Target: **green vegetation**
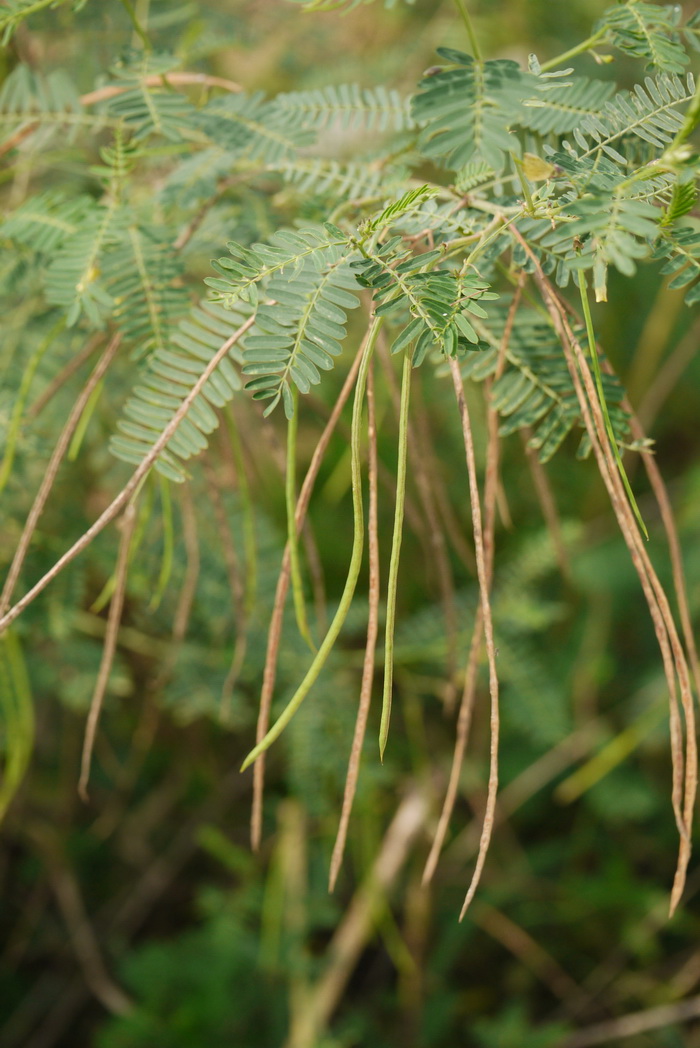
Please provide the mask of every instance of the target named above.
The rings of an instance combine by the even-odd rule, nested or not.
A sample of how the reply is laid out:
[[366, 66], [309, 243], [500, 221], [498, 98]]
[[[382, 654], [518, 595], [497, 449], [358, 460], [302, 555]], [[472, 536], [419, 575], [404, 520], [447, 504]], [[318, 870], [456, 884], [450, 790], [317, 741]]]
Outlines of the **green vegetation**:
[[693, 627], [700, 605], [697, 336], [700, 295], [700, 220], [697, 206], [700, 16], [674, 5], [508, 0], [501, 6], [332, 0], [178, 3], [173, 0], [12, 0], [1, 7], [2, 339], [0, 683], [4, 895], [1, 1040], [8, 1048], [181, 1046], [584, 1048], [587, 1044], [700, 1045], [693, 828], [698, 768], [694, 712], [700, 681]]

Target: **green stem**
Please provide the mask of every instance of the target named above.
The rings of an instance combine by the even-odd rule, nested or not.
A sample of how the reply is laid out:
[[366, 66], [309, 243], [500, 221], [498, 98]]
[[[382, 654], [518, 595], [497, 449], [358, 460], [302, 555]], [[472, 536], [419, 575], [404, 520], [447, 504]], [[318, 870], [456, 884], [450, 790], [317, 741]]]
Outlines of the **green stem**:
[[318, 677], [334, 645], [350, 609], [362, 562], [364, 539], [364, 526], [360, 448], [362, 412], [368, 369], [383, 319], [375, 316], [370, 326], [362, 352], [362, 357], [355, 389], [351, 430], [353, 515], [353, 545], [346, 583], [335, 615], [306, 675], [282, 713], [264, 737], [250, 752], [243, 763], [241, 770], [245, 770], [276, 740], [297, 711]]
[[0, 467], [0, 492], [4, 489], [11, 472], [20, 431], [24, 409], [31, 385], [38, 367], [43, 357], [65, 326], [65, 320], [62, 316], [57, 323], [51, 328], [46, 337], [38, 346], [30, 358], [25, 368], [18, 393], [14, 405], [11, 418], [6, 437], [4, 456]]
[[34, 705], [26, 665], [19, 642], [13, 631], [8, 631], [0, 640], [0, 711], [3, 716], [6, 740], [3, 775], [0, 785], [0, 822], [4, 817], [7, 809], [24, 776], [33, 749], [35, 730]]
[[97, 407], [104, 388], [104, 379], [100, 380], [92, 391], [88, 400], [79, 419], [68, 449], [67, 456], [68, 461], [75, 461], [79, 454], [86, 433], [93, 415]]
[[408, 349], [404, 354], [399, 419], [398, 457], [397, 470], [396, 503], [388, 582], [385, 637], [385, 657], [383, 696], [379, 738], [380, 757], [382, 761], [387, 742], [392, 703], [394, 638], [398, 576], [403, 527], [407, 466], [408, 420], [412, 364], [412, 352]]
[[242, 506], [246, 572], [245, 585], [245, 610], [247, 617], [253, 612], [257, 594], [257, 547], [255, 531], [255, 518], [249, 482], [244, 463], [240, 438], [231, 406], [226, 405], [224, 417], [230, 441], [237, 477], [238, 491]]
[[295, 386], [293, 393], [293, 413], [288, 423], [286, 474], [285, 491], [287, 518], [287, 532], [290, 551], [290, 571], [296, 620], [300, 634], [312, 650], [317, 651], [311, 635], [306, 610], [301, 569], [296, 521], [296, 457], [298, 418], [298, 391]]
[[520, 184], [525, 200], [525, 211], [530, 216], [534, 216], [534, 203], [532, 193], [526, 177], [524, 173], [522, 163], [518, 157], [513, 153], [511, 153], [511, 158], [515, 167]]
[[144, 28], [140, 24], [133, 6], [130, 0], [120, 0], [126, 11], [133, 26], [135, 32], [141, 40], [145, 50], [149, 52], [152, 51], [152, 45], [148, 36]]
[[465, 4], [464, 0], [455, 0], [455, 3], [464, 23], [467, 33], [474, 58], [479, 62], [481, 59], [481, 52], [471, 19]]
[[171, 577], [174, 560], [174, 534], [172, 504], [170, 489], [170, 483], [164, 476], [159, 475], [158, 479], [160, 491], [163, 534], [163, 550], [160, 570], [155, 590], [148, 607], [149, 612], [155, 611], [159, 606]]
[[574, 57], [590, 49], [605, 37], [607, 30], [602, 28], [578, 45], [548, 61], [540, 66], [540, 72], [546, 72], [553, 69], [557, 69]]
[[610, 418], [604, 392], [595, 336], [589, 302], [585, 274], [582, 270], [579, 275], [579, 281], [580, 293], [588, 341], [589, 351], [592, 363], [595, 380], [608, 438], [629, 502], [638, 523], [646, 539], [649, 538], [647, 529], [643, 520], [629, 482], [619, 450]]

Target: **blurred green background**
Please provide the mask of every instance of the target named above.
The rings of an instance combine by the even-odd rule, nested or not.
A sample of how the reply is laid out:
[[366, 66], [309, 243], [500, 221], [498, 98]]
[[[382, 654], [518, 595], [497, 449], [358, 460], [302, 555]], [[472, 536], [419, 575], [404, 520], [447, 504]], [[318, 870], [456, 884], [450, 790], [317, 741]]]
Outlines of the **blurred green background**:
[[[149, 606], [164, 538], [157, 530], [145, 536], [129, 582], [124, 623], [98, 740], [88, 806], [75, 793], [86, 711], [100, 659], [105, 616], [88, 610], [113, 570], [113, 546], [105, 535], [27, 611], [21, 632], [38, 722], [32, 765], [4, 823], [0, 856], [0, 1043], [6, 1048], [496, 1048], [544, 1048], [629, 1013], [691, 999], [700, 991], [700, 871], [691, 865], [686, 901], [670, 924], [665, 917], [678, 844], [671, 808], [666, 688], [651, 623], [593, 463], [575, 461], [569, 445], [546, 467], [562, 518], [568, 569], [562, 576], [516, 436], [503, 442], [503, 508], [498, 525], [494, 607], [503, 689], [502, 791], [497, 827], [479, 895], [463, 923], [456, 922], [478, 842], [487, 773], [488, 689], [482, 681], [451, 834], [431, 886], [420, 883], [451, 762], [455, 715], [444, 707], [447, 645], [426, 525], [412, 476], [400, 593], [395, 712], [385, 763], [376, 754], [377, 710], [373, 709], [345, 864], [334, 895], [327, 880], [356, 708], [367, 614], [364, 592], [315, 691], [269, 756], [262, 850], [255, 856], [248, 847], [251, 777], [236, 771], [253, 740], [266, 633], [286, 528], [278, 451], [285, 444], [283, 419], [262, 424], [243, 397], [236, 407], [256, 508], [261, 600], [253, 612], [245, 664], [223, 725], [218, 702], [231, 659], [235, 626], [215, 510], [221, 498], [235, 545], [243, 543], [243, 515], [224, 463], [214, 477], [196, 473], [188, 506], [177, 512], [176, 575], [156, 610]], [[139, 1], [135, 7], [161, 45], [187, 55], [187, 65], [268, 93], [334, 83], [387, 84], [409, 93], [440, 45], [467, 47], [453, 3], [363, 5], [348, 14], [308, 13], [280, 0]], [[596, 321], [603, 345], [649, 429], [679, 517], [693, 615], [700, 613], [700, 368], [695, 353], [700, 326], [650, 264], [631, 281], [615, 276]], [[67, 66], [88, 92], [133, 34], [120, 5], [96, 2], [75, 15], [64, 7], [34, 18], [4, 55], [5, 73], [21, 57], [48, 69]], [[548, 59], [585, 38], [605, 5], [596, 0], [471, 2], [483, 53], [526, 61], [530, 51]], [[458, 541], [469, 507], [458, 419], [442, 410], [444, 382], [423, 368], [415, 383], [422, 448], [452, 507], [461, 652], [466, 650], [478, 594], [468, 543]], [[104, 440], [118, 408], [114, 403], [90, 434], [79, 462], [65, 464], [30, 565], [38, 575], [105, 504], [124, 468], [107, 457]], [[351, 537], [347, 431], [340, 429], [322, 469], [310, 515], [329, 602], [341, 593]], [[1, 565], [8, 559], [71, 392], [66, 388], [22, 452], [20, 478], [5, 492]], [[188, 561], [187, 530], [196, 529], [199, 569], [193, 614], [183, 643], [171, 641], [172, 622]], [[700, 1026], [670, 1020], [624, 1039], [629, 1048], [700, 1046]], [[276, 698], [281, 707], [306, 665], [307, 655], [287, 614]], [[301, 418], [301, 461], [307, 461], [342, 378], [334, 374]], [[234, 231], [211, 222], [192, 245], [192, 263], [203, 277]], [[390, 479], [395, 464], [396, 422], [389, 393], [378, 390], [381, 460]], [[659, 522], [640, 473], [631, 467], [662, 579], [671, 577]], [[330, 1003], [325, 1032], [315, 1041], [291, 1043], [290, 1030], [325, 993]], [[43, 179], [59, 185], [81, 177], [77, 156], [67, 144]], [[418, 795], [429, 808], [403, 841], [388, 831], [397, 810], [409, 812]], [[578, 68], [628, 84], [638, 69], [623, 62], [601, 67], [583, 56]], [[386, 565], [393, 504], [384, 488], [381, 524]], [[386, 886], [372, 886], [377, 855], [395, 863]], [[275, 214], [294, 220], [296, 199], [280, 191]], [[485, 442], [483, 409], [476, 398], [478, 452]], [[250, 195], [259, 222], [270, 221], [264, 200]], [[34, 396], [54, 377], [38, 370]], [[14, 393], [10, 366], [0, 409]], [[245, 217], [232, 218], [238, 237]]]

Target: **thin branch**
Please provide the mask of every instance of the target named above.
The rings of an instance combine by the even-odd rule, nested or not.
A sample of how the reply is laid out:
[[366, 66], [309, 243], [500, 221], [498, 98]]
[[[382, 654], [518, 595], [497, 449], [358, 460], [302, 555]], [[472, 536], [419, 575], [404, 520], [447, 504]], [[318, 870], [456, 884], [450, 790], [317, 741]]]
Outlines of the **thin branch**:
[[387, 831], [378, 854], [366, 879], [355, 894], [326, 951], [329, 961], [328, 966], [310, 992], [304, 1018], [306, 1022], [295, 1031], [295, 1042], [286, 1041], [285, 1048], [314, 1048], [339, 1002], [360, 956], [372, 933], [374, 916], [407, 859], [411, 845], [425, 821], [427, 805], [425, 800], [418, 792], [411, 792], [401, 803]]
[[118, 349], [121, 341], [121, 335], [117, 334], [112, 338], [74, 404], [49, 461], [43, 479], [25, 523], [0, 598], [0, 615], [2, 615], [9, 605], [35, 530], [57, 475], [61, 463], [85, 408], [93, 392], [106, 372]]
[[[233, 93], [241, 92], [243, 89], [241, 85], [228, 79], [197, 72], [181, 71], [165, 74], [153, 74], [144, 78], [139, 82], [148, 87], [157, 87], [162, 85], [165, 79], [168, 84], [181, 86], [196, 85], [211, 87], [218, 87]], [[80, 96], [79, 102], [84, 106], [90, 106], [117, 96], [130, 89], [129, 85], [108, 85]]]
[[528, 427], [524, 427], [520, 432], [523, 447], [537, 497], [547, 529], [549, 533], [559, 569], [564, 580], [568, 583], [572, 582], [571, 566], [562, 533], [560, 520], [555, 499], [544, 466], [540, 461], [537, 451], [528, 444], [533, 432]]
[[472, 23], [471, 19], [466, 6], [465, 0], [455, 0], [455, 3], [464, 23], [469, 41], [472, 50], [473, 56], [477, 61], [481, 61], [481, 54], [479, 45]]
[[111, 1013], [117, 1015], [127, 1015], [133, 1011], [133, 1003], [109, 973], [102, 953], [98, 936], [90, 923], [84, 901], [80, 893], [78, 881], [60, 851], [59, 844], [47, 830], [32, 828], [31, 835], [39, 847], [47, 867], [50, 882], [86, 985], [97, 1000]]
[[471, 424], [458, 362], [452, 357], [449, 362], [461, 420], [469, 481], [470, 498], [483, 623], [489, 670], [489, 686], [491, 702], [490, 727], [491, 731], [490, 750], [490, 765], [486, 807], [475, 869], [460, 914], [462, 920], [474, 896], [480, 880], [489, 846], [493, 827], [498, 786], [498, 755], [500, 722], [499, 711], [499, 687], [496, 666], [496, 656], [489, 593], [489, 583], [484, 546], [481, 514]]
[[[433, 877], [445, 839], [456, 800], [462, 766], [468, 742], [476, 693], [478, 665], [484, 626], [483, 609], [479, 605], [475, 618], [457, 724], [454, 750], [447, 788], [436, 832], [422, 877], [422, 882], [425, 886]], [[509, 310], [501, 341], [496, 369], [487, 387], [488, 421], [488, 437], [484, 492], [484, 562], [487, 585], [490, 591], [492, 582], [495, 547], [496, 506], [499, 483], [499, 452], [498, 413], [492, 403], [491, 393], [493, 384], [502, 374], [505, 366], [507, 350], [520, 301], [525, 278], [524, 274], [520, 281]]]
[[82, 366], [93, 354], [103, 339], [103, 332], [97, 332], [88, 340], [83, 348], [72, 357], [49, 384], [44, 391], [28, 409], [26, 415], [28, 421], [35, 419], [60, 389]]
[[89, 710], [82, 755], [80, 779], [78, 785], [78, 791], [83, 800], [88, 801], [87, 786], [90, 773], [91, 761], [99, 718], [109, 679], [115, 653], [125, 594], [129, 556], [136, 520], [136, 504], [133, 500], [127, 505], [122, 522], [122, 534], [120, 542], [115, 573], [114, 591], [111, 600], [101, 662]]
[[[143, 78], [140, 83], [148, 87], [162, 86], [164, 82], [179, 86], [200, 85], [206, 87], [217, 87], [232, 93], [238, 93], [244, 89], [241, 85], [228, 79], [197, 72], [181, 71], [164, 74], [153, 74]], [[82, 106], [87, 107], [118, 96], [132, 89], [130, 84], [104, 86], [82, 95], [78, 100]], [[38, 125], [34, 122], [22, 127], [4, 142], [0, 144], [0, 156], [17, 147], [36, 130]]]
[[295, 386], [292, 394], [293, 404], [293, 413], [287, 424], [287, 439], [285, 481], [285, 500], [287, 515], [287, 542], [290, 552], [290, 574], [295, 615], [299, 633], [312, 651], [316, 650], [310, 631], [307, 614], [295, 517], [297, 496], [296, 489], [296, 463], [298, 420], [299, 411], [298, 402], [298, 391]]
[[593, 1025], [574, 1034], [563, 1042], [562, 1048], [589, 1048], [594, 1045], [606, 1044], [612, 1041], [625, 1039], [650, 1030], [666, 1028], [678, 1023], [690, 1021], [700, 1017], [700, 995], [687, 1000], [660, 1006], [629, 1014], [620, 1018]]
[[392, 704], [394, 634], [400, 555], [402, 541], [406, 482], [408, 418], [412, 367], [412, 351], [405, 350], [403, 364], [399, 424], [396, 501], [387, 590], [385, 637], [385, 655], [383, 697], [379, 737], [379, 751], [382, 762], [387, 742]]
[[480, 606], [475, 618], [456, 730], [455, 744], [447, 789], [437, 827], [422, 877], [422, 885], [427, 885], [433, 878], [443, 846], [456, 800], [463, 761], [468, 742], [474, 705], [479, 657], [483, 635], [483, 614]]
[[254, 314], [222, 344], [208, 363], [151, 449], [141, 462], [121, 491], [93, 524], [16, 605], [0, 618], [0, 632], [4, 631], [55, 577], [93, 541], [126, 505], [134, 492], [164, 449], [204, 386], [223, 358], [227, 355], [231, 348], [253, 324], [255, 319]]
[[[679, 854], [670, 903], [670, 915], [675, 911], [683, 891], [691, 851], [690, 832], [697, 788], [697, 745], [695, 737], [693, 699], [685, 656], [665, 592], [651, 563], [626, 495], [608, 439], [603, 414], [587, 359], [567, 320], [566, 311], [543, 272], [539, 262], [518, 230], [513, 227], [512, 234], [522, 245], [533, 261], [535, 277], [565, 354], [584, 422], [590, 438], [598, 466], [646, 599], [661, 652], [669, 693], [670, 724], [673, 774], [672, 803], [680, 838]], [[680, 700], [686, 723], [686, 742], [684, 759], [682, 730], [676, 687], [676, 675], [680, 686]]]

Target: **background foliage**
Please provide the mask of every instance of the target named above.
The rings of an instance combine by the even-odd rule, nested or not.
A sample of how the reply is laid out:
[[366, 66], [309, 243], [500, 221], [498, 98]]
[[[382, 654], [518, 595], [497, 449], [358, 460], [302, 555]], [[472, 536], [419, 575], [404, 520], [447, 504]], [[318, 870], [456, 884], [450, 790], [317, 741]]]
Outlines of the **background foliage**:
[[[593, 463], [574, 458], [580, 437], [557, 433], [565, 448], [545, 466], [559, 506], [566, 559], [562, 572], [515, 429], [504, 438], [494, 597], [502, 688], [502, 793], [492, 849], [479, 894], [463, 923], [456, 921], [477, 846], [487, 773], [488, 693], [485, 666], [452, 830], [431, 886], [420, 884], [451, 761], [454, 733], [453, 659], [467, 649], [478, 602], [474, 560], [464, 527], [469, 508], [458, 415], [445, 409], [446, 383], [432, 368], [417, 371], [396, 650], [393, 728], [383, 765], [377, 759], [375, 702], [343, 872], [332, 896], [327, 881], [356, 709], [367, 616], [364, 588], [313, 694], [269, 756], [262, 848], [249, 851], [250, 778], [236, 771], [252, 743], [276, 578], [286, 537], [283, 410], [262, 421], [262, 403], [241, 395], [212, 419], [241, 380], [231, 365], [165, 465], [165, 476], [179, 476], [206, 439], [210, 449], [182, 491], [154, 477], [144, 489], [135, 525], [123, 619], [108, 684], [87, 805], [76, 794], [85, 717], [98, 674], [115, 567], [115, 536], [106, 532], [32, 604], [0, 647], [7, 800], [22, 779], [3, 826], [2, 1043], [11, 1046], [302, 1045], [299, 1024], [340, 962], [338, 933], [356, 937], [347, 972], [316, 1048], [366, 1045], [503, 1047], [591, 1044], [595, 1025], [667, 1005], [666, 1019], [625, 1039], [634, 1048], [700, 1044], [700, 1033], [682, 1010], [698, 1002], [697, 870], [672, 924], [665, 917], [677, 846], [670, 804], [666, 685], [645, 607]], [[59, 432], [103, 344], [82, 356], [91, 329], [107, 317], [121, 329], [125, 350], [91, 397], [35, 536], [24, 573], [37, 579], [104, 508], [129, 473], [108, 447], [136, 462], [154, 438], [153, 388], [167, 416], [180, 380], [231, 328], [221, 304], [192, 305], [210, 277], [224, 296], [239, 275], [228, 265], [213, 278], [209, 258], [225, 258], [226, 242], [268, 242], [278, 228], [314, 225], [336, 205], [376, 194], [380, 134], [395, 134], [396, 154], [381, 169], [382, 184], [405, 182], [411, 114], [405, 101], [444, 43], [469, 50], [455, 8], [447, 3], [318, 5], [313, 15], [282, 1], [133, 4], [157, 48], [145, 56], [126, 4], [47, 4], [13, 32], [19, 0], [6, 5], [0, 114], [5, 151], [2, 291], [5, 317], [0, 402], [3, 564], [8, 564]], [[596, 332], [652, 437], [678, 516], [693, 615], [700, 604], [697, 335], [696, 256], [680, 276], [662, 246], [657, 261], [634, 272], [611, 243], [608, 303], [595, 311]], [[543, 63], [595, 32], [605, 4], [505, 1], [471, 6], [483, 54], [526, 64], [532, 50]], [[352, 537], [347, 421], [331, 441], [310, 510], [315, 607], [339, 601]], [[397, 422], [391, 382], [377, 385], [382, 536], [391, 532]], [[619, 50], [612, 66], [577, 57], [582, 73], [628, 88], [640, 78], [642, 47], [620, 12], [607, 28]], [[297, 439], [299, 466], [306, 465], [346, 373], [343, 360], [304, 400]], [[431, 476], [455, 588], [455, 636], [445, 629], [441, 586], [421, 477]], [[306, 669], [309, 654], [289, 610], [285, 617], [276, 701], [281, 709]], [[488, 420], [477, 387], [496, 371], [497, 346], [469, 358], [477, 455], [483, 464]], [[671, 580], [658, 516], [641, 469], [627, 461], [662, 579]], [[465, 193], [485, 180], [469, 153], [453, 157], [438, 134], [423, 143], [436, 164], [447, 154]], [[162, 88], [162, 77], [183, 69], [243, 85], [246, 92]], [[283, 391], [276, 359], [256, 372], [262, 390], [288, 399], [309, 380], [304, 368]], [[585, 156], [611, 129], [583, 120], [561, 128]], [[419, 795], [429, 809], [402, 845], [387, 827]], [[689, 68], [661, 24], [657, 68], [682, 79]], [[567, 264], [555, 235], [534, 225], [530, 233], [565, 284]], [[512, 367], [533, 338], [543, 347], [543, 368], [555, 368], [533, 315], [511, 344]], [[491, 68], [509, 113], [522, 101], [503, 66]], [[557, 115], [543, 106], [522, 114], [532, 132], [548, 133]], [[378, 854], [396, 857], [396, 871], [382, 891], [371, 880]], [[502, 137], [486, 132], [486, 157], [496, 173], [506, 161]], [[592, 109], [613, 95], [598, 85], [572, 101]], [[647, 215], [631, 211], [614, 234], [635, 237]], [[196, 592], [184, 633], [177, 611], [196, 573]], [[514, 376], [506, 372], [493, 391], [507, 409]], [[87, 106], [79, 98], [107, 84], [124, 88]], [[471, 66], [450, 52], [453, 75], [470, 80]], [[607, 193], [612, 174], [600, 163], [593, 190]], [[329, 304], [351, 293], [341, 275], [329, 290]], [[242, 324], [252, 309], [245, 297], [234, 304]], [[333, 87], [349, 82], [362, 88], [347, 97]], [[425, 199], [421, 223], [442, 204]], [[352, 338], [361, 330], [353, 311], [346, 320]], [[430, 76], [417, 107], [429, 108]], [[249, 569], [255, 532], [255, 588]], [[307, 149], [315, 129], [322, 148]]]

